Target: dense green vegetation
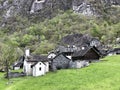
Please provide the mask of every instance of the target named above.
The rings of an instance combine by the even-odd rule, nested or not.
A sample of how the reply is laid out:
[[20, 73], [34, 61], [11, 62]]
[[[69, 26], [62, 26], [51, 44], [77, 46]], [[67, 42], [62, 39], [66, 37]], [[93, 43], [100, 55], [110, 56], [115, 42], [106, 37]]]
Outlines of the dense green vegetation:
[[[120, 29], [119, 28], [120, 24], [119, 20], [119, 16], [110, 17], [106, 20], [103, 18], [88, 17], [76, 14], [71, 11], [69, 11], [64, 13], [62, 12], [52, 19], [47, 19], [43, 22], [32, 23], [27, 19], [20, 17], [16, 17], [16, 22], [20, 22], [16, 24], [12, 23], [11, 25], [15, 25], [14, 26], [8, 26], [2, 30], [0, 32], [1, 42], [5, 41], [11, 44], [21, 48], [28, 47], [30, 47], [33, 51], [34, 53], [37, 48], [41, 48], [42, 50], [38, 52], [41, 53], [46, 53], [49, 49], [44, 51], [43, 49], [47, 49], [46, 48], [49, 44], [53, 44], [49, 48], [51, 49], [54, 48], [54, 45], [58, 44], [60, 39], [65, 36], [69, 34], [78, 33], [89, 34], [95, 37], [98, 37], [103, 43], [107, 44], [111, 44], [111, 43], [115, 44], [115, 41], [118, 36], [119, 38], [120, 33]], [[15, 31], [12, 30], [10, 30], [14, 28]], [[29, 23], [31, 24], [28, 24]]]
[[7, 80], [3, 79], [3, 75], [4, 74], [0, 73], [0, 89], [3, 90], [119, 90], [120, 88], [119, 83], [120, 85], [120, 75], [119, 71], [120, 65], [120, 57], [119, 55], [117, 56], [112, 56], [104, 58], [101, 62], [91, 64], [89, 67], [87, 67], [80, 69], [74, 69], [60, 70], [56, 72], [53, 72], [47, 73], [47, 75], [39, 77], [28, 77], [18, 78], [10, 79], [9, 84]]

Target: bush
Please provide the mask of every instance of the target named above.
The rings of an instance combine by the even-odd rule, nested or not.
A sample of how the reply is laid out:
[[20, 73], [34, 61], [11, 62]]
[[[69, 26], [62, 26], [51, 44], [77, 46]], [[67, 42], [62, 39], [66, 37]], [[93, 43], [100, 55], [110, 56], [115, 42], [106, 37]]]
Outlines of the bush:
[[46, 54], [50, 51], [55, 48], [55, 44], [51, 43], [47, 42], [49, 41], [44, 41], [42, 42], [41, 42], [39, 46], [38, 46], [34, 52], [34, 54]]

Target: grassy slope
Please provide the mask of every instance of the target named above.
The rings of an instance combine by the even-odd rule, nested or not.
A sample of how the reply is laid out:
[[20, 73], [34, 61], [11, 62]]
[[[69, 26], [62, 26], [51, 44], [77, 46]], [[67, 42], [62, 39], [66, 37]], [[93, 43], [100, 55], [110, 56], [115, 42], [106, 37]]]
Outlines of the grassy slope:
[[5, 89], [7, 80], [3, 78], [3, 73], [0, 73], [0, 90], [4, 90]]
[[1, 79], [0, 82], [0, 90], [35, 90], [120, 90], [120, 56], [111, 56], [106, 58], [105, 57], [104, 61], [98, 63], [94, 63], [92, 64], [88, 67], [80, 69], [75, 69], [61, 70], [55, 73], [51, 73], [51, 72], [46, 75], [42, 77], [29, 77], [19, 78], [11, 79], [11, 80], [13, 83], [9, 85], [5, 88], [5, 81], [3, 80], [1, 85]]

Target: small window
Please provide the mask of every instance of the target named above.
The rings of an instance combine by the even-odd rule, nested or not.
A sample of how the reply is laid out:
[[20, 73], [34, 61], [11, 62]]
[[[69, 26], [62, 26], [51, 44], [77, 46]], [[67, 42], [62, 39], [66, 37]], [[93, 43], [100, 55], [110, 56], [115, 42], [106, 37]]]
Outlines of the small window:
[[39, 63], [40, 65], [42, 64], [40, 63]]
[[39, 69], [41, 72], [41, 67]]

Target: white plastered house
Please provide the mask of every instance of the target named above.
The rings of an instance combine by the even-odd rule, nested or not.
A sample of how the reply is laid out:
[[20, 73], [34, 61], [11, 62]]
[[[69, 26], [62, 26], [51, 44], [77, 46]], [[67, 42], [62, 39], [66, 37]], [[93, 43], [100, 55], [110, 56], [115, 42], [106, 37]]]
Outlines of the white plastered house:
[[23, 72], [28, 76], [38, 76], [45, 75], [48, 71], [49, 73], [49, 62], [47, 58], [47, 56], [37, 55], [30, 55], [29, 57], [29, 55], [25, 57], [23, 68]]

